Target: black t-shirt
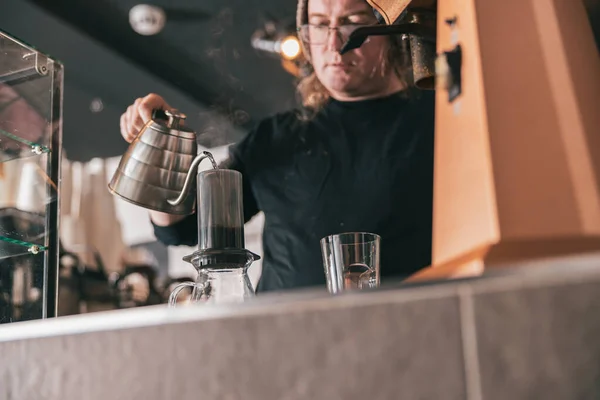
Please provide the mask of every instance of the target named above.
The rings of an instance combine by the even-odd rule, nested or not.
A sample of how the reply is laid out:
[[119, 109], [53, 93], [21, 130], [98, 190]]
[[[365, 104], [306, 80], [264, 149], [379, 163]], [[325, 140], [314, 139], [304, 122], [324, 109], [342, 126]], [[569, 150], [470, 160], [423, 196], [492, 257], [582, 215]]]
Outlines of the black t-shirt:
[[[345, 232], [369, 232], [381, 235], [381, 279], [403, 278], [430, 264], [431, 256], [434, 132], [434, 93], [410, 90], [383, 98], [352, 102], [331, 101], [318, 114], [307, 120], [300, 119], [296, 112], [283, 113], [264, 120], [241, 142], [231, 147], [227, 167], [242, 172], [244, 180], [244, 210], [246, 221], [262, 210], [265, 216], [263, 239], [263, 270], [257, 291], [277, 290], [326, 284], [319, 240], [328, 235]], [[166, 244], [197, 245], [196, 215], [168, 227], [155, 227], [156, 237]]]

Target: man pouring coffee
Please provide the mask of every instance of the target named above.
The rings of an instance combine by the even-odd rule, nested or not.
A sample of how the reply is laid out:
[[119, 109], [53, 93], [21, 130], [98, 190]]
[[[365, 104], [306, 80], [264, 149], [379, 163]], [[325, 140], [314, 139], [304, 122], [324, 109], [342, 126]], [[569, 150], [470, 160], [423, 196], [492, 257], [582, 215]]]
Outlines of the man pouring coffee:
[[[319, 241], [325, 236], [343, 232], [371, 232], [381, 236], [381, 280], [401, 279], [429, 265], [431, 260], [434, 130], [434, 93], [415, 89], [410, 84], [409, 57], [398, 37], [372, 37], [359, 48], [340, 56], [339, 51], [352, 31], [359, 27], [378, 23], [371, 8], [365, 0], [299, 0], [297, 15], [299, 34], [313, 72], [299, 82], [298, 89], [302, 102], [301, 108], [264, 119], [240, 142], [232, 146], [225, 167], [240, 171], [243, 176], [245, 221], [262, 211], [265, 216], [263, 236], [263, 268], [257, 291], [261, 292], [326, 284]], [[168, 245], [196, 245], [198, 240], [196, 215], [180, 216], [149, 211], [157, 239]], [[129, 143], [150, 118], [154, 109], [171, 109], [170, 105], [156, 93], [134, 101], [121, 118], [121, 133]]]

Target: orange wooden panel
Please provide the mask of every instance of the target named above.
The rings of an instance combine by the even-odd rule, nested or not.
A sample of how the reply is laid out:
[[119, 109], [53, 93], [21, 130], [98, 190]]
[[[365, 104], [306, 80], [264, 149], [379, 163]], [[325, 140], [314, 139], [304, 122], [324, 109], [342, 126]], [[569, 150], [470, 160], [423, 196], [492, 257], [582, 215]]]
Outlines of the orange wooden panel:
[[[438, 0], [438, 53], [449, 50], [459, 43], [463, 53], [462, 76], [462, 95], [453, 103], [449, 103], [447, 92], [438, 89], [436, 104], [436, 127], [433, 254], [433, 268], [419, 272], [412, 279], [450, 277], [481, 272], [482, 268], [527, 259], [600, 249], [600, 79], [600, 60], [582, 1], [559, 0]], [[444, 21], [457, 18], [455, 31]]]

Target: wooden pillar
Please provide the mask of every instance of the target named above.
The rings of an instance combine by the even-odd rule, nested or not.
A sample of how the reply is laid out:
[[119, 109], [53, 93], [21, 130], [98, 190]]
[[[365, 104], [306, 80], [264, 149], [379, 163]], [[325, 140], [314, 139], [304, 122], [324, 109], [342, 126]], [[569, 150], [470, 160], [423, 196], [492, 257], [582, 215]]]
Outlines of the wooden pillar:
[[[528, 259], [600, 250], [600, 59], [582, 0], [438, 0], [437, 45], [438, 55], [460, 44], [462, 51], [462, 92], [453, 102], [449, 102], [448, 91], [437, 90], [434, 204], [433, 266], [414, 275], [411, 280], [446, 278], [477, 274], [484, 269]], [[445, 21], [456, 18], [454, 28]]]

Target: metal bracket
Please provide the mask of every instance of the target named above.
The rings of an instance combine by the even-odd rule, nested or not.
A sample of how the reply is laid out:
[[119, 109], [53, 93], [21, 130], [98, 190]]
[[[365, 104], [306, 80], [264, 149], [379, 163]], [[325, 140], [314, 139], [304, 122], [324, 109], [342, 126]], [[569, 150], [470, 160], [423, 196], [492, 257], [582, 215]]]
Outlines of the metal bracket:
[[462, 59], [462, 50], [459, 44], [453, 50], [443, 52], [436, 58], [436, 84], [439, 89], [443, 89], [448, 91], [448, 101], [452, 102], [462, 93], [462, 79], [461, 75]]
[[48, 65], [50, 61], [45, 55], [41, 54], [39, 53], [40, 52], [36, 53], [35, 65], [35, 69], [39, 75], [45, 76], [48, 75], [49, 71]]
[[445, 19], [446, 24], [451, 28], [451, 41], [455, 48], [448, 51], [444, 51], [436, 57], [436, 85], [438, 89], [446, 90], [448, 93], [448, 102], [453, 102], [459, 97], [462, 92], [462, 49], [458, 39], [457, 17]]

